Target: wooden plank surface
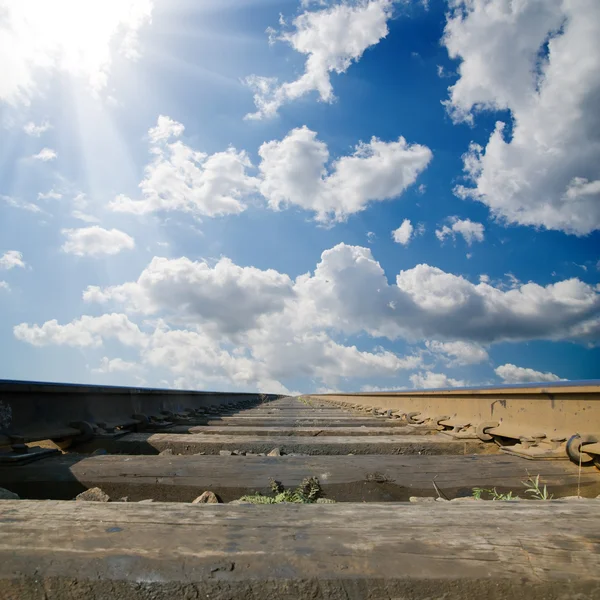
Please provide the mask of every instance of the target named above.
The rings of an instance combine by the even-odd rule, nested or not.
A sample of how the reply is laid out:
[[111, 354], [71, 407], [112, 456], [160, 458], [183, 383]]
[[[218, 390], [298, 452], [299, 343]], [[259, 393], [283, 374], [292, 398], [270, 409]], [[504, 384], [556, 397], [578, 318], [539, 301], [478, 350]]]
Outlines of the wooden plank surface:
[[382, 426], [381, 427], [360, 425], [352, 427], [331, 427], [327, 425], [320, 427], [308, 427], [298, 426], [294, 427], [256, 426], [220, 426], [216, 424], [205, 426], [175, 426], [168, 429], [168, 433], [198, 433], [214, 435], [229, 435], [233, 436], [240, 435], [269, 436], [343, 436], [422, 435], [437, 431], [433, 429], [421, 428], [417, 429], [409, 426], [396, 427]]
[[581, 494], [590, 498], [600, 494], [600, 471], [592, 467], [584, 469], [579, 478], [577, 467], [566, 461], [539, 461], [534, 464], [524, 459], [510, 456], [328, 456], [288, 457], [198, 456], [87, 456], [70, 454], [49, 458], [16, 468], [12, 467], [0, 468], [0, 485], [26, 498], [71, 499], [87, 488], [100, 487], [114, 499], [128, 497], [131, 502], [151, 498], [156, 500], [190, 502], [207, 489], [216, 493], [225, 503], [255, 491], [269, 494], [269, 479], [274, 478], [289, 488], [295, 487], [306, 477], [317, 477], [326, 496], [337, 501], [406, 501], [411, 496], [437, 497], [433, 480], [447, 497], [471, 495], [474, 487], [497, 488], [499, 492], [511, 491], [524, 497], [525, 488], [522, 483], [530, 476], [540, 475], [540, 481], [555, 497], [576, 494], [579, 481]]
[[354, 416], [321, 417], [314, 415], [299, 416], [293, 414], [281, 416], [268, 415], [263, 417], [259, 416], [246, 416], [241, 413], [228, 416], [210, 416], [206, 421], [207, 424], [212, 425], [227, 426], [231, 425], [236, 426], [316, 426], [339, 427], [366, 426], [377, 427], [381, 426], [392, 427], [405, 427], [406, 423], [399, 419], [393, 419], [370, 417]]
[[485, 600], [600, 598], [600, 503], [596, 500], [569, 502], [478, 503], [297, 505], [251, 506], [171, 504], [112, 504], [22, 500], [0, 502], [0, 597], [22, 600], [105, 600], [164, 600], [200, 598], [258, 600], [271, 599], [408, 599]]
[[422, 436], [408, 435], [380, 436], [269, 436], [235, 436], [199, 434], [143, 433], [133, 433], [114, 439], [98, 439], [79, 447], [86, 452], [94, 448], [102, 447], [111, 453], [144, 454], [155, 454], [166, 449], [171, 449], [178, 454], [196, 454], [200, 452], [207, 454], [219, 454], [220, 450], [240, 450], [257, 453], [267, 453], [277, 446], [286, 454], [296, 453], [312, 455], [381, 454], [423, 454], [434, 455], [455, 454], [453, 455], [497, 453], [497, 446], [477, 440], [456, 440], [444, 435], [436, 434]]
[[347, 414], [345, 415], [361, 414], [363, 410], [357, 410], [333, 406], [331, 407], [309, 407], [293, 400], [292, 403], [285, 406], [279, 403], [263, 407], [245, 408], [239, 408], [233, 409], [233, 412], [241, 412], [251, 414], [276, 414], [295, 413], [299, 414], [303, 413], [328, 414]]

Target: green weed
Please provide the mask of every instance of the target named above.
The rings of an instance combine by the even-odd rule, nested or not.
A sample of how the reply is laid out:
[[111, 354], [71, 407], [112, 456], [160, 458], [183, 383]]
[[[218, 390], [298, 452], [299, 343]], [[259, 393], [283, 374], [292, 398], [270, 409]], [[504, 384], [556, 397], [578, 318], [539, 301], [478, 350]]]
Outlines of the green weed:
[[333, 503], [334, 501], [322, 497], [322, 490], [317, 477], [306, 477], [294, 491], [286, 490], [281, 482], [270, 478], [270, 484], [273, 496], [267, 496], [260, 493], [244, 496], [239, 499], [242, 502], [248, 502], [254, 504], [275, 504], [287, 502], [290, 503]]
[[[488, 499], [494, 501], [505, 501], [514, 500], [518, 499], [518, 496], [514, 496], [512, 492], [504, 494], [497, 492], [496, 487], [489, 489], [475, 487], [477, 488], [473, 488], [473, 497], [479, 500], [482, 499]], [[481, 498], [485, 495], [490, 496], [489, 498]]]
[[[486, 499], [494, 501], [501, 501], [520, 500], [519, 496], [513, 495], [513, 491], [506, 493], [499, 493], [494, 486], [494, 488], [479, 488], [477, 487], [472, 490], [474, 499]], [[521, 483], [526, 487], [525, 494], [531, 494], [532, 499], [541, 500], [551, 500], [554, 496], [548, 493], [547, 486], [540, 487], [539, 474], [534, 478], [531, 476], [525, 481]], [[490, 496], [487, 498], [483, 496]]]
[[531, 475], [526, 482], [522, 482], [525, 487], [526, 487], [525, 494], [532, 494], [533, 499], [542, 500], [551, 500], [553, 497], [553, 495], [548, 493], [546, 484], [540, 489], [539, 478], [539, 473], [534, 479]]

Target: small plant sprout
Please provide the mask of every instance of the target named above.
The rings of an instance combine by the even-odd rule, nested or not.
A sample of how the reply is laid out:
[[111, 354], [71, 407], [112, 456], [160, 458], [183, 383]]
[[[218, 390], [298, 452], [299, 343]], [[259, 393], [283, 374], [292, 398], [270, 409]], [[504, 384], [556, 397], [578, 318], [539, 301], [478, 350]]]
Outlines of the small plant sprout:
[[488, 489], [475, 487], [477, 488], [473, 488], [473, 497], [476, 499], [481, 500], [484, 494], [490, 496], [489, 500], [496, 501], [504, 501], [519, 500], [518, 496], [514, 496], [512, 492], [504, 493], [500, 493], [494, 488]]
[[[496, 488], [489, 489], [476, 487], [472, 489], [473, 497], [478, 500], [484, 499], [489, 499], [493, 501], [501, 501], [520, 500], [519, 496], [513, 495], [513, 491], [506, 493], [499, 493]], [[530, 494], [533, 500], [551, 500], [554, 496], [548, 493], [546, 485], [540, 486], [539, 475], [534, 478], [531, 476], [525, 481], [521, 483], [526, 487], [525, 494]], [[488, 498], [484, 498], [484, 496], [490, 497]]]
[[540, 487], [539, 478], [539, 473], [534, 479], [531, 475], [526, 482], [522, 482], [527, 489], [525, 491], [526, 494], [532, 494], [533, 499], [540, 500], [550, 500], [554, 497], [552, 494], [548, 494], [547, 487], [544, 483], [543, 489]]
[[333, 503], [334, 501], [322, 497], [322, 490], [317, 477], [306, 477], [294, 491], [286, 490], [281, 482], [270, 478], [270, 487], [274, 496], [266, 496], [260, 493], [244, 496], [239, 499], [242, 502], [246, 502], [254, 504], [277, 504], [286, 502], [307, 504], [316, 503]]

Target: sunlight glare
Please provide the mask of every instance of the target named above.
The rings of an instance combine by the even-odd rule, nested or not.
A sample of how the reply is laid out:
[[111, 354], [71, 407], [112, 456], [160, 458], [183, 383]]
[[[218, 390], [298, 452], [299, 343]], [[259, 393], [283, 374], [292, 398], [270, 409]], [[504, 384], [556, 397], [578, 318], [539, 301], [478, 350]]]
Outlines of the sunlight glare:
[[150, 21], [153, 5], [153, 0], [0, 0], [0, 33], [4, 40], [0, 52], [0, 57], [12, 79], [12, 88], [0, 90], [0, 96], [21, 96], [31, 88], [33, 79], [31, 71], [35, 68], [51, 69], [56, 68], [87, 79], [93, 90], [97, 91], [106, 86], [113, 48], [126, 57], [132, 59], [138, 58], [138, 32], [141, 26]]

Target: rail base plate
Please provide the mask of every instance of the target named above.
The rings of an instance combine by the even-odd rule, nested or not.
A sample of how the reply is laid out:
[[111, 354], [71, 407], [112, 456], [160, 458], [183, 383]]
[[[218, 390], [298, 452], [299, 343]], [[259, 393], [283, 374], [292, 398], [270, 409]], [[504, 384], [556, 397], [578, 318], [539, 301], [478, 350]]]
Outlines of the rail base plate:
[[445, 430], [447, 431], [440, 431], [439, 434], [447, 436], [453, 439], [466, 440], [475, 440], [479, 438], [473, 433], [469, 432], [456, 432]]
[[[174, 426], [176, 424], [173, 422], [151, 422], [146, 425], [145, 431], [147, 432], [160, 431], [168, 429]], [[195, 421], [192, 422], [195, 424]]]
[[103, 432], [101, 433], [95, 432], [93, 436], [94, 439], [114, 439], [119, 438], [132, 432], [124, 429], [119, 431], [111, 432]]
[[513, 446], [507, 446], [500, 448], [501, 452], [517, 456], [531, 460], [569, 460], [569, 459], [565, 452], [564, 448], [553, 449], [540, 447], [534, 447], [524, 448], [517, 445]]
[[58, 449], [37, 447], [29, 447], [27, 452], [17, 452], [10, 450], [4, 450], [0, 451], [0, 465], [21, 465], [41, 459], [51, 455], [60, 453]]

